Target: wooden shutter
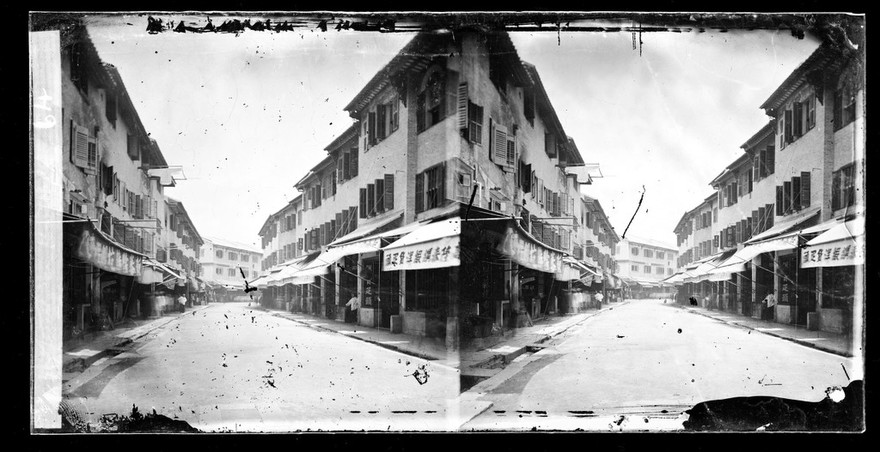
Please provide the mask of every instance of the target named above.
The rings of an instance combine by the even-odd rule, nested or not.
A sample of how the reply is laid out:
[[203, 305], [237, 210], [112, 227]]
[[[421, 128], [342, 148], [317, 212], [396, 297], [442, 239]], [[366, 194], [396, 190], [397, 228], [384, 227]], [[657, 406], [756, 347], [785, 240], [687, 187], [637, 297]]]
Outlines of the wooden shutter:
[[380, 213], [385, 212], [385, 206], [384, 197], [385, 193], [384, 178], [376, 179], [374, 183], [376, 193], [375, 196], [375, 201], [376, 205], [374, 210]]
[[341, 183], [345, 180], [344, 165], [344, 152], [340, 151], [337, 160], [337, 183]]
[[783, 186], [776, 186], [776, 215], [781, 216], [784, 214], [784, 199]]
[[766, 221], [766, 229], [769, 229], [773, 227], [774, 221], [773, 208], [773, 204], [768, 204], [765, 208], [767, 216]]
[[783, 145], [792, 142], [792, 110], [788, 109], [784, 111], [783, 120]]
[[506, 149], [506, 167], [512, 170], [515, 166], [517, 160], [516, 157], [516, 143], [512, 136], [509, 136], [507, 142]]
[[755, 154], [752, 160], [752, 165], [753, 181], [757, 181], [762, 178], [760, 161], [761, 162], [764, 151], [759, 151], [755, 153]]
[[386, 211], [390, 211], [394, 209], [394, 174], [384, 174], [384, 208]]
[[531, 164], [523, 164], [522, 179], [523, 179], [522, 184], [522, 188], [524, 193], [532, 193], [532, 181], [534, 178], [534, 173], [531, 169]]
[[801, 192], [801, 182], [800, 177], [793, 177], [791, 181], [791, 191], [790, 210], [795, 211], [800, 210], [801, 204], [800, 196]]
[[387, 114], [386, 105], [378, 105], [376, 115], [376, 141], [384, 139], [387, 135], [386, 131], [387, 131], [386, 123], [387, 119]]
[[350, 164], [349, 173], [351, 178], [358, 176], [358, 156], [359, 152], [357, 147], [352, 147], [349, 152], [350, 156]]
[[784, 215], [792, 211], [792, 183], [789, 181], [783, 181], [783, 204], [782, 211]]
[[88, 150], [89, 140], [88, 129], [71, 121], [71, 160], [76, 166], [84, 168], [88, 167]]
[[761, 232], [759, 224], [760, 224], [760, 210], [754, 210], [752, 211], [750, 227], [751, 234], [755, 234]]
[[359, 214], [360, 218], [367, 218], [367, 204], [368, 200], [367, 195], [367, 188], [360, 188], [359, 210]]
[[442, 205], [446, 198], [446, 187], [447, 183], [446, 172], [446, 162], [441, 163], [439, 168], [438, 189], [438, 205]]
[[420, 173], [416, 175], [415, 188], [415, 208], [416, 212], [420, 212], [424, 210], [424, 197], [425, 193], [424, 180], [425, 173]]
[[368, 129], [367, 133], [368, 133], [367, 139], [370, 146], [376, 143], [376, 112], [371, 110], [368, 114]]
[[395, 96], [392, 101], [390, 105], [391, 125], [391, 130], [392, 132], [397, 130], [399, 125], [399, 106], [400, 100], [398, 96]]
[[803, 110], [801, 102], [794, 102], [793, 107], [793, 137], [800, 137], [803, 133]]
[[810, 197], [811, 195], [811, 172], [801, 172], [800, 181], [800, 196], [801, 208], [809, 208], [811, 201]]
[[832, 206], [832, 210], [837, 210], [842, 207], [841, 198], [841, 193], [842, 171], [835, 171], [833, 174], [832, 186], [831, 188]]
[[493, 150], [492, 154], [494, 163], [501, 165], [507, 165], [507, 130], [505, 126], [495, 125], [493, 132]]
[[458, 119], [459, 129], [467, 130], [468, 126], [468, 101], [469, 103], [468, 94], [468, 87], [466, 82], [459, 84], [458, 89], [457, 107], [458, 113]]
[[775, 148], [772, 146], [768, 146], [766, 150], [766, 176], [774, 174], [775, 170]]
[[424, 91], [417, 95], [416, 115], [417, 121], [417, 132], [425, 131], [426, 101], [426, 92]]
[[376, 193], [374, 184], [368, 184], [366, 189], [367, 197], [367, 217], [371, 217], [376, 215]]
[[747, 239], [751, 238], [754, 232], [754, 218], [752, 217], [748, 217], [745, 221], [746, 229], [745, 227]]

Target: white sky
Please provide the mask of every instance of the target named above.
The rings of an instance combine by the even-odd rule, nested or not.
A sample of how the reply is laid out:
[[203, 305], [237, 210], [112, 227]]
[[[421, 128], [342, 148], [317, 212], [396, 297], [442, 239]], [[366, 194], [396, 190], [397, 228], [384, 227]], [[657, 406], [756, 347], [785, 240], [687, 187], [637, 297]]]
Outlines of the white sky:
[[[183, 203], [200, 233], [260, 246], [258, 232], [265, 219], [298, 194], [293, 185], [327, 154], [322, 149], [353, 122], [343, 109], [368, 80], [415, 35], [402, 33], [304, 30], [278, 33], [247, 31], [238, 36], [220, 33], [146, 33], [146, 16], [92, 16], [88, 28], [102, 61], [116, 65], [147, 131], [157, 140], [169, 165], [181, 165], [188, 179], [165, 192]], [[743, 151], [738, 147], [770, 119], [758, 107], [819, 44], [814, 38], [794, 39], [789, 32], [748, 31], [689, 33], [643, 33], [641, 53], [633, 49], [631, 33], [510, 32], [521, 59], [536, 65], [566, 133], [574, 138], [586, 162], [600, 164], [604, 177], [582, 191], [599, 199], [618, 235], [623, 233], [645, 186], [644, 202], [628, 233], [675, 245], [673, 230], [681, 215], [713, 192], [708, 183]]]

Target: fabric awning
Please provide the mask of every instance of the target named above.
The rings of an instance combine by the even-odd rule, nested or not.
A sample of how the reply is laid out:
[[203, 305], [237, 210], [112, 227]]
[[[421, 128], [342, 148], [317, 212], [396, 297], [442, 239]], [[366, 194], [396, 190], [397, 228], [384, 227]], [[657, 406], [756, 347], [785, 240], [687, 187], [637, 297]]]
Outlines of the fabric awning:
[[865, 261], [865, 243], [864, 236], [865, 230], [864, 217], [857, 218], [835, 226], [806, 243], [805, 247], [801, 251], [801, 268], [833, 267], [840, 266], [862, 265]]
[[563, 261], [565, 254], [538, 241], [522, 229], [517, 221], [512, 226], [508, 226], [504, 237], [498, 247], [498, 251], [506, 256], [519, 265], [538, 271], [557, 274], [563, 271]]
[[136, 281], [141, 284], [150, 284], [154, 283], [161, 284], [168, 278], [172, 278], [177, 279], [182, 277], [161, 263], [151, 258], [147, 257], [143, 259], [142, 274], [136, 277]]
[[383, 255], [382, 270], [387, 271], [425, 269], [460, 266], [459, 251], [461, 227], [461, 221], [459, 217], [452, 218], [422, 225], [404, 236], [383, 248]]
[[685, 278], [687, 282], [698, 282], [707, 280], [709, 277], [709, 272], [717, 268], [728, 258], [735, 254], [734, 250], [727, 250], [700, 260], [698, 265], [695, 269], [686, 271], [691, 275], [689, 277]]
[[398, 215], [393, 215], [390, 217], [383, 219], [371, 224], [362, 225], [353, 231], [335, 240], [328, 245], [328, 248], [337, 246], [373, 235], [375, 231], [393, 222], [403, 218], [403, 212]]
[[768, 230], [756, 235], [743, 243], [748, 244], [755, 243], [777, 236], [795, 228], [805, 222], [812, 219], [815, 216], [819, 214], [819, 207], [812, 207], [789, 217], [785, 217]]

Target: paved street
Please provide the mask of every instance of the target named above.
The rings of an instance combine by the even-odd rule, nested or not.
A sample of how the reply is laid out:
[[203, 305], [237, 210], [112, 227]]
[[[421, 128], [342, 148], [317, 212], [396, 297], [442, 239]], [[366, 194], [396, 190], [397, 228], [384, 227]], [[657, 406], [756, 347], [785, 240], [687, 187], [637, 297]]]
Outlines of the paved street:
[[136, 342], [122, 353], [99, 361], [65, 385], [65, 399], [93, 421], [105, 413], [128, 414], [135, 403], [141, 412], [155, 412], [183, 420], [204, 431], [288, 431], [313, 429], [394, 430], [453, 429], [459, 425], [458, 372], [454, 369], [330, 332], [324, 332], [251, 308], [246, 303], [214, 304], [169, 323]]
[[491, 408], [464, 425], [463, 429], [511, 429], [660, 430], [679, 429], [687, 416], [683, 411], [702, 401], [742, 396], [770, 396], [811, 401], [824, 399], [826, 387], [846, 386], [851, 379], [862, 379], [862, 370], [855, 367], [852, 360], [694, 314], [658, 300], [636, 300], [590, 319], [552, 341], [546, 349], [517, 359], [499, 374], [471, 388], [465, 395], [494, 403]]

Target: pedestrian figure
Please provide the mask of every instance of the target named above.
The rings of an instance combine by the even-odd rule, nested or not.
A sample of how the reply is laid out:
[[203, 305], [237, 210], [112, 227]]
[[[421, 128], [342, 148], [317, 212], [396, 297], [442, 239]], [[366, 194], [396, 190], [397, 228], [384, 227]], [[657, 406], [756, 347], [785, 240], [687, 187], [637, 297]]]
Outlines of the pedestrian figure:
[[596, 298], [600, 304], [604, 301], [604, 295], [600, 292], [601, 293], [597, 293]]
[[177, 299], [179, 306], [179, 311], [181, 312], [185, 312], [185, 306], [187, 301], [186, 296], [182, 295]]
[[692, 295], [689, 299], [690, 305], [695, 306], [699, 305], [697, 299], [693, 296]]

